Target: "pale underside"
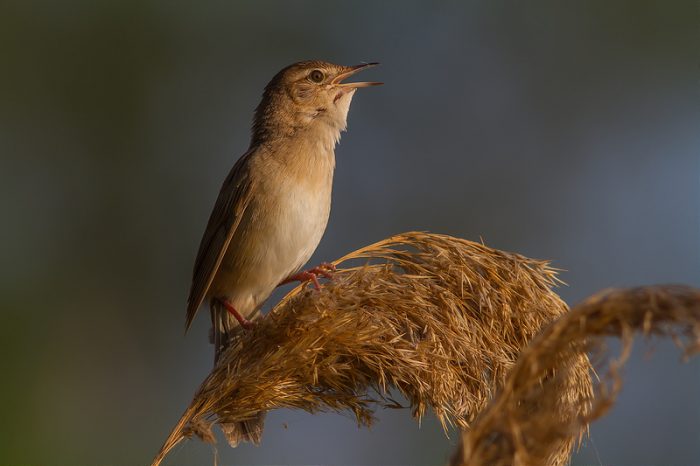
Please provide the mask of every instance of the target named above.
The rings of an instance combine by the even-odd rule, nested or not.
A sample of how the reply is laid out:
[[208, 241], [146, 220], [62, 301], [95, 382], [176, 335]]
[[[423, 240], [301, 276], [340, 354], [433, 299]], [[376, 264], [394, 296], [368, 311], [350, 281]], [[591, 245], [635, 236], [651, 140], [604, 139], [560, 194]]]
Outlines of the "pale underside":
[[330, 208], [334, 156], [332, 150], [298, 157], [304, 161], [299, 171], [286, 169], [273, 159], [267, 158], [256, 172], [260, 178], [255, 184], [251, 199], [231, 240], [206, 296], [226, 299], [245, 317], [252, 315], [279, 283], [295, 273], [308, 261], [318, 245], [325, 230], [329, 216]]
[[187, 321], [188, 327], [202, 302], [212, 298], [226, 300], [244, 317], [252, 316], [278, 284], [299, 270], [309, 259], [318, 245], [326, 227], [330, 211], [332, 182], [335, 163], [334, 148], [345, 125], [345, 117], [353, 93], [351, 92], [337, 102], [343, 114], [342, 122], [321, 120], [301, 131], [293, 138], [282, 139], [254, 147], [235, 165], [223, 186], [203, 238], [195, 265], [194, 277], [188, 305]]

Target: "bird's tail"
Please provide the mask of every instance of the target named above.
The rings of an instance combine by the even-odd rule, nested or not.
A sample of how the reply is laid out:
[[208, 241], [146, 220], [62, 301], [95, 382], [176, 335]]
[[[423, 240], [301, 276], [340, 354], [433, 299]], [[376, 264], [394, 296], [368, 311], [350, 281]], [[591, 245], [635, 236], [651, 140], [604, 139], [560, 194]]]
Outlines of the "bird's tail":
[[[212, 299], [210, 303], [212, 326], [211, 340], [215, 349], [215, 365], [232, 340], [239, 337], [243, 329], [233, 315], [231, 315], [223, 304], [218, 299]], [[240, 442], [251, 442], [257, 445], [260, 443], [264, 424], [265, 412], [259, 412], [252, 418], [248, 420], [240, 422], [221, 423], [221, 428], [227, 440], [232, 447], [236, 447]], [[251, 317], [254, 318], [258, 317], [259, 311], [255, 311]]]
[[254, 418], [242, 422], [222, 423], [220, 426], [227, 440], [231, 447], [235, 447], [241, 442], [250, 442], [256, 445], [260, 445], [266, 412], [258, 412]]
[[214, 364], [218, 362], [220, 356], [229, 345], [229, 343], [234, 336], [234, 331], [238, 324], [237, 322], [220, 301], [216, 299], [211, 299], [210, 304], [212, 327], [210, 335], [210, 341], [214, 346], [215, 355]]

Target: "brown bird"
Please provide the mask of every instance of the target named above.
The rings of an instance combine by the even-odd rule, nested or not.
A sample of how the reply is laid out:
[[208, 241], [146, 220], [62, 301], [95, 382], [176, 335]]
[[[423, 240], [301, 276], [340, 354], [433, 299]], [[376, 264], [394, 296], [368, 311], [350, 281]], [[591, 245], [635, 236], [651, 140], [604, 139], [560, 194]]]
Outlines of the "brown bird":
[[332, 182], [335, 163], [334, 149], [346, 124], [347, 112], [356, 89], [381, 84], [374, 82], [342, 83], [345, 78], [378, 63], [368, 63], [355, 66], [342, 66], [320, 61], [303, 61], [284, 68], [266, 86], [262, 99], [255, 112], [250, 148], [236, 163], [224, 181], [200, 244], [194, 267], [193, 278], [188, 301], [186, 327], [190, 326], [203, 301], [209, 299], [216, 359], [225, 346], [231, 331], [239, 326], [247, 328], [263, 303], [278, 285], [294, 280], [313, 280], [318, 287], [317, 275], [329, 275], [330, 267], [325, 265], [297, 274], [314, 252], [325, 230], [330, 211]]

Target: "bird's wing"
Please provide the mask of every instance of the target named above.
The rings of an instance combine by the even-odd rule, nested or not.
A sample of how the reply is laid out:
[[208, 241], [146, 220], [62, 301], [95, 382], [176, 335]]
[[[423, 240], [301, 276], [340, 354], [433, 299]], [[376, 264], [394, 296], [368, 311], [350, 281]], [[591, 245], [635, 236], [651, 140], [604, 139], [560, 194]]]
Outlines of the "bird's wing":
[[226, 178], [221, 189], [200, 244], [193, 272], [193, 277], [188, 302], [186, 324], [186, 329], [189, 328], [218, 270], [232, 237], [238, 226], [251, 198], [251, 184], [248, 160], [254, 151], [250, 150], [237, 161]]

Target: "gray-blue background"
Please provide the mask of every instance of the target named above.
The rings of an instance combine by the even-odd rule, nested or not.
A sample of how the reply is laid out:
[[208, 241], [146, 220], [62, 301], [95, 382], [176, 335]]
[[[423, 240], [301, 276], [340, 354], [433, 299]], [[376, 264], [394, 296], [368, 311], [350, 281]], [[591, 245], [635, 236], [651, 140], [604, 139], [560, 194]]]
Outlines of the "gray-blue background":
[[[0, 264], [0, 341], [2, 356], [1, 464], [112, 465], [147, 464], [211, 366], [211, 349], [207, 342], [207, 318], [200, 316], [191, 332], [183, 337], [184, 306], [196, 247], [223, 177], [247, 145], [250, 117], [265, 83], [280, 68], [299, 59], [319, 58], [345, 64], [378, 60], [383, 65], [364, 75], [387, 85], [357, 92], [349, 118], [349, 129], [338, 149], [333, 207], [329, 227], [313, 261], [329, 260], [362, 245], [412, 228], [447, 233], [554, 262], [570, 286], [559, 290], [571, 304], [604, 287], [669, 282], [697, 283], [700, 276], [700, 189], [698, 111], [698, 2], [602, 1], [578, 2], [328, 2], [16, 1], [0, 5]], [[660, 343], [650, 359], [639, 349], [626, 370], [626, 387], [614, 411], [594, 427], [575, 464], [656, 465], [700, 465], [700, 362], [682, 366], [671, 344]], [[283, 411], [269, 415], [262, 447], [219, 448], [221, 464], [442, 464], [454, 446], [430, 418], [419, 428], [405, 411], [379, 412], [380, 422], [370, 431], [357, 429], [350, 417]], [[168, 458], [168, 465], [211, 464], [211, 448], [190, 441]]]

